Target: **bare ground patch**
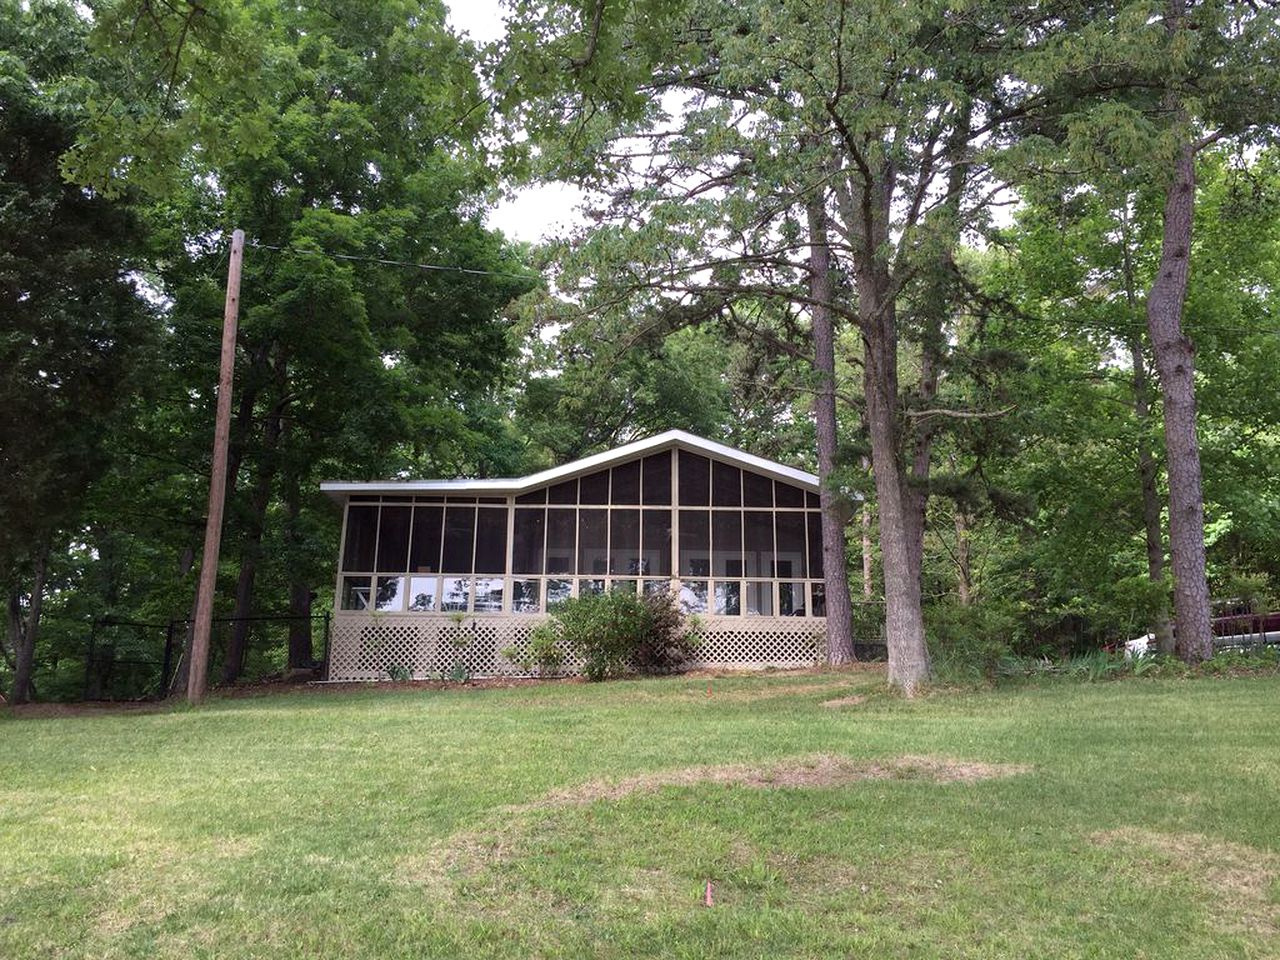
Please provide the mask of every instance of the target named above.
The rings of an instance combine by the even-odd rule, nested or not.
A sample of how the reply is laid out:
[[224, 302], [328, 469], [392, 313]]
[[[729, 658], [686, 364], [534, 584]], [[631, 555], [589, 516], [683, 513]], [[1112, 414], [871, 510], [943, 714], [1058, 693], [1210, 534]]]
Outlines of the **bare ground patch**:
[[621, 799], [638, 792], [650, 792], [668, 786], [688, 786], [704, 784], [739, 786], [762, 789], [773, 788], [817, 788], [839, 786], [869, 780], [925, 780], [938, 783], [973, 782], [1028, 772], [1029, 768], [1021, 765], [995, 764], [938, 757], [914, 756], [873, 760], [857, 760], [826, 754], [818, 754], [761, 765], [697, 766], [637, 775], [620, 779], [591, 781], [569, 788], [550, 792], [541, 799], [518, 809], [529, 809]]
[[1280, 874], [1280, 855], [1250, 846], [1217, 839], [1194, 833], [1164, 833], [1133, 827], [1092, 834], [1093, 841], [1106, 846], [1121, 845], [1141, 849], [1152, 867], [1185, 875], [1198, 883], [1208, 894], [1210, 915], [1217, 925], [1230, 932], [1244, 932], [1274, 936], [1280, 934], [1280, 906], [1272, 898], [1272, 888]]
[[827, 708], [836, 709], [845, 707], [861, 705], [866, 702], [867, 698], [865, 695], [851, 695], [844, 697], [836, 698], [824, 701], [822, 705]]

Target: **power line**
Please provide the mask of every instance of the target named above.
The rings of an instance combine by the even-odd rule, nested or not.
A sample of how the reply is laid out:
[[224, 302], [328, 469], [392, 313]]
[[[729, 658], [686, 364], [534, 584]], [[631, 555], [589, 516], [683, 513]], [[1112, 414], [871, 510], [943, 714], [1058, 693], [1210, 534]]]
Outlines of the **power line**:
[[458, 273], [469, 275], [498, 277], [536, 283], [540, 278], [527, 275], [447, 265], [421, 263], [384, 258], [335, 253], [317, 250], [283, 247], [256, 241], [248, 241], [249, 245], [255, 248], [264, 249], [289, 254], [317, 256], [348, 261], [373, 263], [381, 265], [407, 267], [429, 271]]

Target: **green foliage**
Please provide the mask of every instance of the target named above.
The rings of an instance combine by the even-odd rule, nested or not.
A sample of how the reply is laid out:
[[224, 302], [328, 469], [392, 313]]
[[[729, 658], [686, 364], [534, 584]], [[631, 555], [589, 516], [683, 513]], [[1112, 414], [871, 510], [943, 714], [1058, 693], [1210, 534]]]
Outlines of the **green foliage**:
[[928, 632], [930, 653], [938, 679], [945, 681], [960, 681], [991, 680], [996, 676], [1002, 662], [1010, 656], [1013, 636], [1017, 628], [1016, 618], [1006, 606], [990, 603], [968, 606], [948, 602], [928, 607]]
[[538, 646], [545, 658], [570, 656], [583, 661], [583, 673], [592, 681], [611, 679], [634, 673], [649, 675], [677, 672], [691, 659], [697, 644], [696, 626], [684, 617], [674, 597], [666, 593], [638, 595], [622, 590], [573, 598], [555, 606], [537, 639]]

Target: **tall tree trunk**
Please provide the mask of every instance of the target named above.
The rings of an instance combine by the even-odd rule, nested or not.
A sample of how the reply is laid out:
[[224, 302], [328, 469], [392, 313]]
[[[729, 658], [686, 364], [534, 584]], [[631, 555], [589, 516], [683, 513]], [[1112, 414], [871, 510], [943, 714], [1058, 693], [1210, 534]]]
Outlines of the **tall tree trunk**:
[[17, 592], [11, 593], [9, 600], [10, 639], [14, 654], [15, 664], [10, 700], [15, 705], [28, 703], [33, 693], [33, 681], [36, 645], [38, 637], [47, 570], [48, 550], [44, 548], [33, 563], [33, 580], [29, 603], [24, 617], [21, 607], [21, 598]]
[[956, 539], [957, 594], [961, 606], [968, 606], [972, 604], [973, 594], [970, 532], [970, 521], [968, 515], [961, 506], [957, 505], [954, 516], [954, 526]]
[[815, 355], [814, 366], [818, 381], [815, 403], [815, 416], [817, 437], [827, 633], [827, 660], [834, 665], [849, 663], [855, 659], [852, 631], [852, 611], [849, 591], [843, 510], [829, 482], [836, 469], [838, 445], [835, 394], [835, 336], [831, 305], [832, 300], [831, 261], [825, 211], [819, 199], [809, 202], [807, 209], [809, 233], [809, 282]]
[[[873, 573], [872, 517], [870, 500], [864, 499], [861, 505], [860, 513], [861, 533], [862, 589], [864, 600], [869, 601], [873, 598], [874, 592]], [[869, 464], [865, 456], [860, 463], [864, 471], [869, 470]]]
[[[1202, 482], [1196, 420], [1193, 343], [1182, 332], [1182, 317], [1188, 283], [1195, 198], [1195, 146], [1184, 134], [1166, 190], [1160, 266], [1147, 300], [1147, 323], [1162, 389], [1170, 511], [1170, 552], [1173, 577], [1177, 650], [1188, 661], [1205, 660], [1213, 655], [1212, 624], [1206, 570]], [[1171, 37], [1186, 27], [1186, 0], [1170, 0], [1165, 25]], [[1183, 119], [1182, 105], [1172, 90], [1166, 100], [1174, 116]]]
[[311, 616], [312, 591], [311, 586], [300, 571], [304, 568], [298, 559], [303, 538], [299, 525], [300, 515], [300, 488], [299, 479], [294, 469], [285, 470], [284, 490], [286, 513], [285, 541], [289, 544], [291, 557], [290, 606], [291, 619], [288, 636], [287, 668], [291, 670], [308, 669], [314, 662]]
[[859, 277], [859, 312], [864, 341], [864, 389], [876, 487], [885, 599], [885, 626], [889, 665], [889, 681], [910, 696], [931, 677], [931, 666], [926, 643], [921, 602], [921, 585], [912, 563], [905, 470], [901, 467], [898, 419], [897, 335], [893, 304], [880, 296], [885, 288], [873, 277]]
[[[1150, 405], [1150, 387], [1141, 337], [1135, 335], [1130, 338], [1129, 347], [1133, 363], [1133, 383], [1135, 415], [1139, 425], [1139, 433], [1136, 455], [1141, 494], [1149, 580], [1163, 585], [1165, 568], [1165, 550], [1162, 526], [1162, 512], [1157, 483], [1158, 467], [1150, 439], [1151, 416]], [[1153, 618], [1151, 628], [1160, 652], [1170, 654], [1175, 653], [1175, 638], [1166, 603], [1162, 598]]]

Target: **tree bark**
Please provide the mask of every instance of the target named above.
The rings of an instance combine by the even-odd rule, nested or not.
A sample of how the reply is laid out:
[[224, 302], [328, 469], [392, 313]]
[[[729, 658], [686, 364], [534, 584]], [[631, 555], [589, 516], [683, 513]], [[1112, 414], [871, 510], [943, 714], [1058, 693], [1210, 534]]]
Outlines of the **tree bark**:
[[302, 574], [302, 566], [298, 559], [304, 538], [298, 526], [301, 512], [299, 482], [295, 471], [286, 469], [284, 482], [286, 515], [285, 539], [290, 546], [291, 563], [290, 596], [290, 615], [295, 618], [290, 623], [288, 638], [287, 669], [294, 670], [310, 668], [314, 662], [311, 616], [312, 591], [310, 585]]
[[[864, 600], [869, 601], [873, 598], [874, 590], [873, 573], [872, 519], [871, 506], [869, 500], [864, 499], [860, 509], [861, 533], [862, 585]], [[864, 471], [869, 469], [869, 464], [864, 457], [861, 466]]]
[[29, 604], [24, 618], [21, 608], [20, 595], [15, 592], [10, 594], [9, 603], [10, 638], [14, 653], [15, 665], [10, 700], [15, 705], [29, 703], [33, 692], [33, 683], [35, 652], [39, 629], [47, 570], [48, 550], [43, 550], [35, 560], [33, 580]]
[[[1134, 409], [1139, 428], [1136, 456], [1141, 493], [1149, 580], [1163, 585], [1165, 568], [1165, 552], [1160, 501], [1158, 489], [1158, 467], [1149, 436], [1151, 424], [1150, 387], [1141, 337], [1135, 335], [1130, 338], [1129, 347], [1133, 363]], [[1159, 651], [1168, 654], [1175, 653], [1175, 638], [1166, 603], [1163, 598], [1154, 615], [1151, 629]]]
[[957, 592], [959, 601], [962, 606], [972, 605], [973, 591], [969, 518], [963, 508], [957, 505], [954, 516], [954, 526], [956, 537]]
[[[1170, 552], [1173, 577], [1176, 641], [1178, 653], [1190, 662], [1207, 659], [1213, 655], [1212, 624], [1206, 570], [1202, 482], [1196, 420], [1194, 373], [1194, 346], [1181, 329], [1189, 275], [1195, 196], [1195, 148], [1185, 132], [1179, 142], [1171, 178], [1166, 186], [1162, 243], [1158, 273], [1147, 298], [1147, 323], [1162, 390], [1170, 511]], [[1186, 0], [1170, 0], [1165, 25], [1171, 37], [1185, 28]], [[1185, 121], [1178, 96], [1171, 90], [1165, 101], [1175, 117]]]
[[835, 336], [832, 312], [829, 306], [832, 300], [831, 260], [825, 211], [819, 198], [809, 202], [807, 209], [809, 233], [809, 283], [815, 356], [814, 367], [818, 380], [815, 402], [815, 416], [817, 437], [827, 633], [827, 659], [832, 666], [848, 663], [855, 659], [852, 631], [852, 610], [849, 590], [843, 512], [829, 481], [837, 468], [838, 444], [835, 393]]

